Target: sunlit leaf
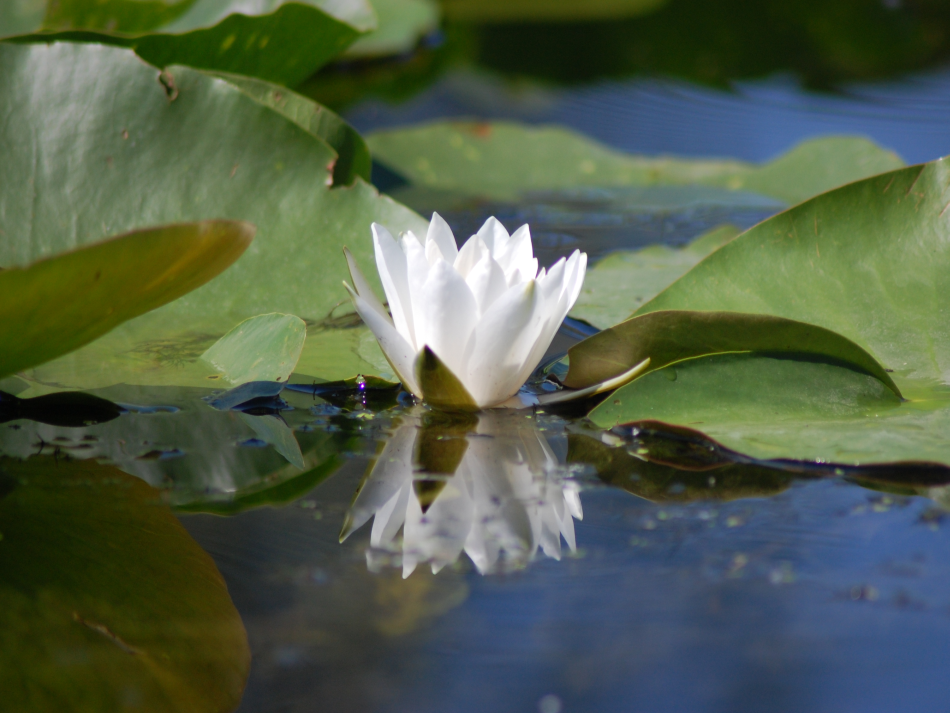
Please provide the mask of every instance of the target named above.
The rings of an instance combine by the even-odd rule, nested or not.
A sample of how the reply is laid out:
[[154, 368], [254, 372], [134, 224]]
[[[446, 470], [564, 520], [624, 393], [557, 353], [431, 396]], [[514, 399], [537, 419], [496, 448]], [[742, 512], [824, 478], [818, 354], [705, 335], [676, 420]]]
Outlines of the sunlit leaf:
[[453, 121], [439, 121], [412, 127], [378, 131], [366, 137], [374, 158], [413, 183], [500, 200], [513, 200], [526, 193], [584, 186], [703, 185], [754, 192], [794, 203], [837, 186], [901, 166], [899, 157], [867, 140], [854, 137], [831, 137], [807, 140], [771, 162], [761, 166], [733, 160], [690, 160], [668, 157], [650, 158], [621, 153], [562, 127], [530, 127], [509, 122], [478, 123]]
[[26, 713], [56, 710], [93, 711], [128, 711], [131, 701], [138, 710], [232, 710], [239, 704], [251, 661], [244, 627], [213, 561], [192, 539], [153, 488], [109, 465], [45, 456], [22, 461], [6, 458], [0, 461], [0, 613], [0, 680], [6, 708]]
[[38, 261], [27, 267], [0, 271], [0, 340], [5, 345], [0, 354], [0, 377], [43, 363], [88, 343], [126, 321], [165, 304], [193, 290], [219, 274], [239, 257], [251, 242], [255, 229], [247, 223], [224, 221], [208, 221], [139, 231]]
[[626, 319], [640, 306], [651, 299], [709, 254], [734, 238], [740, 231], [732, 225], [724, 225], [703, 234], [687, 245], [679, 248], [662, 245], [652, 245], [639, 250], [617, 252], [609, 255], [588, 269], [583, 288], [569, 316], [587, 322], [603, 330]]
[[[950, 173], [946, 159], [878, 176], [831, 191], [758, 225], [714, 253], [638, 311], [640, 315], [669, 309], [740, 310], [804, 321], [830, 329], [851, 340], [893, 371], [891, 375], [907, 401], [892, 406], [873, 400], [873, 385], [830, 365], [782, 363], [760, 357], [735, 357], [698, 360], [675, 366], [676, 381], [665, 380], [659, 371], [618, 391], [590, 415], [602, 426], [646, 417], [693, 426], [737, 451], [764, 458], [795, 458], [847, 463], [922, 460], [950, 463], [950, 447], [945, 436], [950, 423], [950, 331], [945, 316], [950, 306], [950, 249], [945, 238], [950, 220]], [[812, 372], [808, 377], [784, 372], [792, 368]]]
[[296, 366], [306, 338], [306, 324], [299, 318], [292, 315], [274, 313], [250, 318], [236, 326], [207, 350], [201, 358], [211, 364], [233, 385], [251, 381], [286, 381]]
[[377, 17], [377, 28], [357, 40], [344, 52], [344, 57], [351, 58], [374, 57], [406, 53], [414, 49], [420, 39], [438, 28], [441, 13], [439, 3], [434, 0], [370, 0]]
[[[0, 243], [0, 266], [21, 264], [123, 231], [154, 224], [215, 217], [249, 220], [259, 228], [254, 243], [226, 274], [190, 295], [129, 324], [100, 341], [27, 377], [65, 387], [96, 388], [118, 383], [207, 385], [214, 371], [198, 359], [211, 344], [244, 319], [270, 311], [292, 314], [317, 325], [347, 296], [341, 284], [348, 274], [341, 247], [348, 245], [366, 275], [378, 286], [369, 227], [376, 220], [397, 232], [408, 229], [424, 234], [426, 222], [357, 178], [352, 186], [329, 188], [336, 153], [326, 143], [230, 83], [182, 66], [165, 71], [174, 79], [177, 94], [172, 101], [157, 72], [125, 49], [61, 43], [50, 45], [0, 45], [0, 109], [5, 117], [4, 139], [9, 149], [0, 167], [0, 179], [6, 188], [0, 196], [0, 228], [8, 238]], [[33, 159], [41, 149], [45, 158], [38, 170]]]
[[66, 40], [104, 43], [132, 48], [145, 60], [160, 67], [177, 64], [254, 76], [292, 86], [304, 79], [348, 46], [361, 34], [376, 27], [372, 7], [364, 0], [337, 2], [322, 0], [266, 0], [250, 4], [236, 0], [183, 0], [163, 2], [158, 0], [38, 0], [33, 6], [19, 12], [10, 9], [0, 15], [0, 37], [18, 36], [18, 41], [39, 41]]

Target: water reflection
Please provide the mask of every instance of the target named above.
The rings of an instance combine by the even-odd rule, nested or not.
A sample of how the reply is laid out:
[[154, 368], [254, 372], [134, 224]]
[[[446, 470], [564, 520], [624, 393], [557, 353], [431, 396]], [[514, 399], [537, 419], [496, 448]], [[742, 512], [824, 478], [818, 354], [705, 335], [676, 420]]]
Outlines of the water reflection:
[[572, 480], [532, 414], [488, 411], [474, 416], [450, 416], [417, 408], [400, 418], [392, 435], [361, 484], [343, 526], [341, 542], [374, 517], [366, 563], [372, 571], [389, 564], [401, 564], [404, 578], [409, 576], [419, 564], [428, 563], [434, 573], [458, 560], [463, 550], [482, 574], [524, 567], [540, 551], [549, 558], [560, 559], [562, 537], [571, 551], [576, 551], [574, 520], [583, 518], [578, 485]]

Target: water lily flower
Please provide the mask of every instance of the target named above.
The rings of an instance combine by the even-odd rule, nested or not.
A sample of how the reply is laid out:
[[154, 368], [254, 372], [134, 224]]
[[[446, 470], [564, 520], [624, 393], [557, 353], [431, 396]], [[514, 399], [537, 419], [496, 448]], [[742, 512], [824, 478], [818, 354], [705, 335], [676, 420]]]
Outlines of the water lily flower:
[[477, 423], [461, 429], [443, 424], [425, 425], [417, 412], [404, 416], [361, 485], [343, 524], [341, 542], [373, 518], [367, 564], [374, 571], [388, 563], [401, 564], [404, 578], [409, 576], [419, 564], [428, 564], [434, 573], [456, 561], [464, 551], [482, 574], [525, 567], [540, 551], [549, 557], [560, 560], [562, 537], [571, 551], [576, 551], [574, 520], [583, 517], [577, 482], [563, 477], [565, 472], [543, 434], [522, 416], [503, 411], [487, 411], [479, 414]]
[[459, 250], [450, 227], [434, 212], [424, 242], [408, 231], [397, 241], [383, 225], [372, 224], [377, 266], [392, 317], [374, 294], [350, 254], [346, 251], [353, 287], [346, 285], [360, 316], [374, 334], [394, 371], [407, 390], [435, 406], [473, 410], [496, 406], [512, 398], [535, 369], [581, 291], [588, 256], [579, 251], [539, 272], [527, 224], [510, 234], [495, 217], [490, 218]]

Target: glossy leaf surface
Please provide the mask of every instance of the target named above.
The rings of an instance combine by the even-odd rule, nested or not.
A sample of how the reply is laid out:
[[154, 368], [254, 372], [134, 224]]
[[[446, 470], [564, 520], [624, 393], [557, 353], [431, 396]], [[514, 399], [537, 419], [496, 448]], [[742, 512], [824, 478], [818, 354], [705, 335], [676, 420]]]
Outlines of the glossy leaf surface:
[[238, 259], [251, 242], [256, 229], [246, 222], [207, 221], [139, 231], [38, 261], [27, 267], [3, 270], [0, 274], [0, 340], [5, 345], [0, 355], [0, 377], [41, 364], [91, 342], [125, 321], [168, 303], [209, 281]]

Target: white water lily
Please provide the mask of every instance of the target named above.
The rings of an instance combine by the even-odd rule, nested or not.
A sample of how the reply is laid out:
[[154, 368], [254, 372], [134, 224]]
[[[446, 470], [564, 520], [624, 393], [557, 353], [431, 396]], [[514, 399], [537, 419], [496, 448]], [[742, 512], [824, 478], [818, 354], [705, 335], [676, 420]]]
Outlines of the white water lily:
[[462, 396], [447, 404], [480, 409], [499, 405], [514, 396], [539, 363], [580, 292], [586, 271], [587, 255], [578, 251], [539, 272], [527, 224], [510, 235], [498, 220], [492, 217], [458, 250], [451, 228], [434, 212], [424, 242], [408, 231], [397, 241], [386, 228], [374, 222], [372, 228], [377, 266], [392, 316], [388, 314], [347, 252], [353, 287], [347, 286], [359, 315], [371, 329], [402, 384], [418, 398], [438, 402], [435, 393], [426, 394], [421, 374], [426, 347], [463, 387], [451, 393]]
[[[579, 490], [575, 481], [563, 478], [563, 468], [542, 433], [520, 415], [511, 412], [485, 411], [467, 434], [444, 428], [422, 426], [418, 414], [404, 417], [363, 482], [346, 518], [341, 535], [341, 542], [374, 517], [366, 563], [375, 571], [397, 554], [406, 578], [423, 562], [429, 565], [434, 573], [456, 561], [464, 551], [481, 573], [524, 567], [540, 550], [547, 556], [560, 560], [562, 537], [572, 552], [576, 550], [574, 519], [583, 519]], [[427, 449], [438, 449], [454, 440], [461, 448], [446, 445], [460, 455], [452, 473], [432, 474], [420, 470]], [[430, 459], [444, 464], [448, 459]]]

